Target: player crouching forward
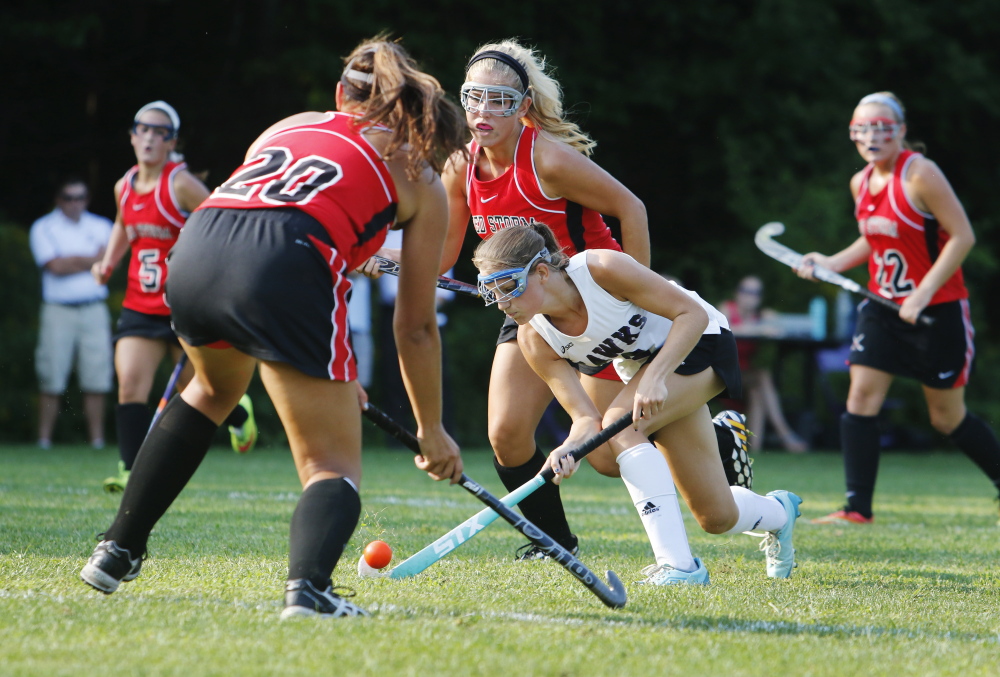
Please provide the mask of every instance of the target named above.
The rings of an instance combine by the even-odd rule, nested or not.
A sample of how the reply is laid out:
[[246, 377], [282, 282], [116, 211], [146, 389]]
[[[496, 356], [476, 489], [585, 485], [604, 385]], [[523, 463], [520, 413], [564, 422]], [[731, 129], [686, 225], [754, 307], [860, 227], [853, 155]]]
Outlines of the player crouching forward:
[[625, 385], [603, 416], [605, 424], [632, 410], [635, 426], [612, 439], [608, 453], [613, 454], [652, 545], [657, 564], [644, 568], [645, 584], [707, 584], [710, 578], [702, 561], [691, 554], [672, 478], [703, 530], [713, 534], [736, 534], [756, 529], [765, 532], [761, 548], [765, 551], [767, 576], [787, 579], [795, 565], [792, 537], [801, 499], [788, 491], [772, 491], [766, 497], [727, 483], [707, 402], [715, 396], [739, 397], [741, 387], [736, 345], [724, 316], [694, 293], [669, 282], [623, 253], [606, 250], [589, 250], [568, 258], [561, 253], [548, 226], [539, 223], [508, 228], [479, 244], [474, 257], [482, 295], [519, 324], [518, 342], [531, 367], [542, 377], [574, 421], [568, 438], [548, 459], [559, 480], [573, 474], [578, 466], [566, 453], [602, 429], [602, 416], [580, 385], [577, 372], [590, 373], [612, 362]]

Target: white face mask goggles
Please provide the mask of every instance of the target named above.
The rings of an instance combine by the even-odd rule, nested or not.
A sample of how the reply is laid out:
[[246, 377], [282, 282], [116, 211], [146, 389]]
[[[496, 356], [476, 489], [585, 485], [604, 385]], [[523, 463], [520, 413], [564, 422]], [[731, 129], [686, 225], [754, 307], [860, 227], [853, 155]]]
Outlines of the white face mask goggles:
[[460, 98], [463, 108], [470, 113], [484, 113], [501, 117], [508, 117], [514, 115], [518, 109], [525, 95], [514, 88], [497, 85], [489, 85], [472, 82], [467, 82], [462, 86]]
[[544, 259], [547, 263], [549, 255], [547, 248], [543, 248], [522, 268], [509, 269], [496, 272], [489, 275], [478, 275], [478, 289], [487, 306], [497, 303], [509, 301], [522, 295], [527, 288], [527, 279], [532, 267], [537, 260]]
[[879, 144], [890, 142], [895, 138], [900, 126], [896, 121], [889, 118], [879, 117], [852, 120], [849, 126], [849, 132], [851, 141], [855, 142]]

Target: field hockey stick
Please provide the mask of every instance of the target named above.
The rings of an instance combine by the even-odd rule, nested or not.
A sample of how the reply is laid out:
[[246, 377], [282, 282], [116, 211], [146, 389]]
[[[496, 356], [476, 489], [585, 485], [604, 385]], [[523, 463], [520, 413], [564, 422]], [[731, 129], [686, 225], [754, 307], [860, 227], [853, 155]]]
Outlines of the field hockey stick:
[[[773, 239], [784, 232], [785, 226], [779, 222], [770, 222], [760, 227], [755, 235], [755, 244], [763, 252], [772, 258], [794, 269], [799, 269], [802, 265], [804, 256]], [[898, 313], [900, 306], [891, 300], [873, 292], [854, 281], [822, 266], [813, 265], [813, 276], [818, 280], [839, 286], [849, 292], [857, 294], [894, 311]], [[918, 321], [927, 327], [933, 324], [934, 318], [919, 314]]]
[[[388, 574], [389, 578], [399, 579], [417, 575], [465, 543], [496, 520], [500, 516], [492, 508], [486, 508], [470, 518], [402, 562], [392, 569]], [[605, 443], [632, 423], [632, 413], [623, 416], [597, 434], [582, 443], [570, 452], [574, 459], [579, 461], [592, 451]], [[554, 471], [548, 466], [535, 477], [500, 499], [505, 506], [513, 507], [530, 495], [554, 477]]]
[[176, 386], [177, 381], [187, 362], [187, 357], [186, 353], [182, 353], [171, 374], [164, 392], [158, 404], [152, 419], [148, 430], [152, 430], [171, 397]]
[[[615, 573], [609, 569], [606, 573], [608, 581], [607, 585], [594, 574], [581, 562], [544, 532], [529, 521], [516, 513], [480, 485], [463, 473], [458, 481], [460, 485], [496, 512], [536, 546], [569, 571], [607, 606], [613, 608], [623, 608], [627, 601], [627, 593], [622, 583]], [[419, 442], [413, 434], [401, 426], [369, 402], [362, 412], [368, 419], [411, 449], [415, 454], [420, 454]]]
[[[478, 288], [474, 285], [443, 276], [439, 276], [436, 283], [439, 288], [475, 297], [481, 297]], [[372, 256], [378, 263], [381, 271], [398, 277], [400, 270], [400, 263], [380, 256]]]

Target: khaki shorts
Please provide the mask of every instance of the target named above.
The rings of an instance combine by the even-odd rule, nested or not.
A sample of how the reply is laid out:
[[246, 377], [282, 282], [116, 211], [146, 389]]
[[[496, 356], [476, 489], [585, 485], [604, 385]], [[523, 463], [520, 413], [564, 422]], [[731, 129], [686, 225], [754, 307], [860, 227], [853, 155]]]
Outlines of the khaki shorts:
[[111, 391], [113, 380], [113, 365], [110, 314], [106, 303], [101, 301], [79, 306], [70, 306], [46, 303], [42, 305], [38, 347], [35, 354], [36, 371], [39, 379], [40, 389], [43, 394], [59, 395], [66, 390], [69, 376], [75, 365], [77, 376], [81, 390], [86, 393], [107, 393]]

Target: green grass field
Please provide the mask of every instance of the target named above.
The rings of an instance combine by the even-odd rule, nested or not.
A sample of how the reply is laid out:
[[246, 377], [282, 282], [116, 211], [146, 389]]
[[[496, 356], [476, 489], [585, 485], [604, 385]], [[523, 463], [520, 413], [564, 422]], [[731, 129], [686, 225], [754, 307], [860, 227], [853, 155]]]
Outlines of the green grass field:
[[[561, 567], [551, 562], [515, 564], [511, 554], [524, 539], [501, 520], [424, 574], [407, 580], [360, 579], [354, 569], [364, 543], [380, 537], [394, 546], [397, 563], [483, 507], [460, 488], [432, 482], [414, 468], [406, 451], [366, 451], [362, 520], [334, 579], [357, 590], [357, 601], [373, 613], [368, 619], [278, 621], [286, 566], [288, 522], [299, 492], [289, 453], [267, 448], [245, 458], [214, 448], [193, 481], [154, 531], [142, 575], [109, 597], [93, 591], [76, 578], [100, 531], [109, 524], [119, 499], [101, 492], [100, 481], [114, 468], [115, 452], [65, 446], [44, 453], [32, 447], [0, 447], [0, 675], [69, 675], [101, 673], [120, 675], [640, 675], [1000, 675], [1000, 531], [991, 485], [958, 453], [884, 455], [873, 527], [813, 526], [807, 521], [840, 506], [842, 475], [838, 454], [757, 454], [757, 491], [788, 487], [805, 498], [796, 538], [799, 567], [790, 581], [768, 580], [756, 538], [705, 535], [688, 516], [688, 531], [695, 553], [705, 560], [713, 581], [707, 588], [645, 588], [632, 583], [653, 557], [621, 481], [602, 478], [588, 469], [565, 483], [563, 493], [572, 526], [581, 537], [581, 559], [595, 571], [615, 570], [626, 583], [630, 600], [625, 610], [610, 611]], [[486, 453], [466, 450], [467, 473], [499, 496], [504, 493]]]

